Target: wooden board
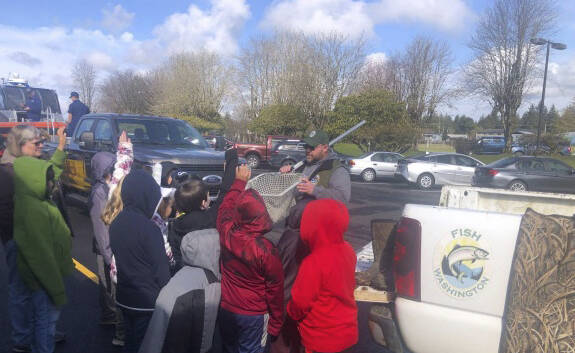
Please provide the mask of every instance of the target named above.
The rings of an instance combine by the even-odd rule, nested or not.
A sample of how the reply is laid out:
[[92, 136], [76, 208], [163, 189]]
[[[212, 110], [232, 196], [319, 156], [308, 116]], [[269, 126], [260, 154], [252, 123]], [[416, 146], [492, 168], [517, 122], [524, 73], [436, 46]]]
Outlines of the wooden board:
[[366, 302], [381, 303], [389, 303], [393, 302], [393, 293], [390, 292], [377, 290], [371, 287], [365, 286], [358, 286], [354, 291], [354, 296], [356, 301]]

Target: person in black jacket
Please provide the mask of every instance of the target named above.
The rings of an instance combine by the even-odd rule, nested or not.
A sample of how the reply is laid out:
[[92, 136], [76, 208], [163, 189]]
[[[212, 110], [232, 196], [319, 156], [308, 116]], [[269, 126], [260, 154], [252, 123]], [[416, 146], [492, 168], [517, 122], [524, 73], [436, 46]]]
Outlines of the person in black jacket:
[[149, 322], [154, 311], [155, 303], [160, 291], [168, 282], [170, 278], [169, 261], [165, 251], [163, 237], [159, 228], [153, 223], [151, 219], [161, 198], [160, 188], [151, 175], [142, 170], [133, 170], [124, 179], [121, 195], [123, 204], [123, 209], [111, 224], [109, 229], [111, 249], [115, 257], [117, 272], [117, 288], [116, 301], [123, 313], [125, 328], [125, 352], [138, 352]]
[[225, 171], [217, 200], [209, 206], [208, 191], [208, 187], [200, 180], [194, 179], [186, 181], [178, 186], [175, 193], [175, 204], [177, 211], [184, 214], [170, 222], [168, 240], [172, 249], [176, 265], [176, 271], [182, 268], [182, 256], [180, 248], [183, 237], [190, 232], [203, 229], [216, 228], [216, 221], [219, 207], [235, 178], [235, 172], [238, 162], [237, 150], [231, 149], [225, 152], [226, 164]]

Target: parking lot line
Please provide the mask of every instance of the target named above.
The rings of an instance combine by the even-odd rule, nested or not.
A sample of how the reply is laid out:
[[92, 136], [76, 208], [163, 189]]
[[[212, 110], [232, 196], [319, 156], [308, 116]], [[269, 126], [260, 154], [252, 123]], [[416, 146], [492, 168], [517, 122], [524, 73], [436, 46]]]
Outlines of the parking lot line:
[[75, 266], [76, 270], [77, 270], [89, 279], [96, 284], [99, 284], [99, 280], [97, 276], [91, 271], [75, 259], [73, 257], [73, 262]]

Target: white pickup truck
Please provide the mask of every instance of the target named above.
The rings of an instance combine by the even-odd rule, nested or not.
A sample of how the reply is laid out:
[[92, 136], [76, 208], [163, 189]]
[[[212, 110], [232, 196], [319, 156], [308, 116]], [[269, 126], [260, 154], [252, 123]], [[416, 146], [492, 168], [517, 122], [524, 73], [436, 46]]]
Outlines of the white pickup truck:
[[396, 227], [394, 239], [393, 270], [396, 298], [388, 305], [373, 305], [370, 315], [370, 329], [375, 340], [397, 353], [405, 352], [424, 353], [498, 353], [500, 347], [508, 287], [522, 215], [528, 207], [543, 214], [559, 214], [571, 216], [575, 213], [575, 196], [539, 193], [521, 193], [499, 190], [464, 187], [443, 187], [440, 206], [430, 206], [409, 204], [404, 207], [402, 216]]

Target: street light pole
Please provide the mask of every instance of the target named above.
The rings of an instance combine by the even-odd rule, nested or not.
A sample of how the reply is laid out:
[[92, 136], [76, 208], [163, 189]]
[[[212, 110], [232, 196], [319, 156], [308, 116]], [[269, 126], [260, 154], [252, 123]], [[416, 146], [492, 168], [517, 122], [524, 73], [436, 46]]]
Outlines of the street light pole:
[[566, 45], [562, 43], [556, 43], [546, 39], [540, 38], [531, 38], [530, 43], [536, 45], [547, 45], [546, 52], [546, 57], [544, 73], [544, 77], [542, 93], [542, 97], [540, 102], [539, 111], [538, 125], [537, 136], [536, 148], [535, 153], [539, 150], [541, 130], [541, 126], [542, 122], [544, 105], [546, 86], [547, 72], [548, 68], [548, 64], [550, 49], [551, 48], [558, 50], [562, 50], [566, 49]]
[[543, 113], [545, 96], [546, 86], [546, 82], [548, 66], [549, 55], [551, 42], [547, 40], [546, 57], [544, 73], [544, 77], [542, 93], [542, 97], [540, 103], [539, 109], [538, 128], [537, 135], [536, 148], [535, 152], [537, 153], [539, 150], [540, 142], [541, 128]]

